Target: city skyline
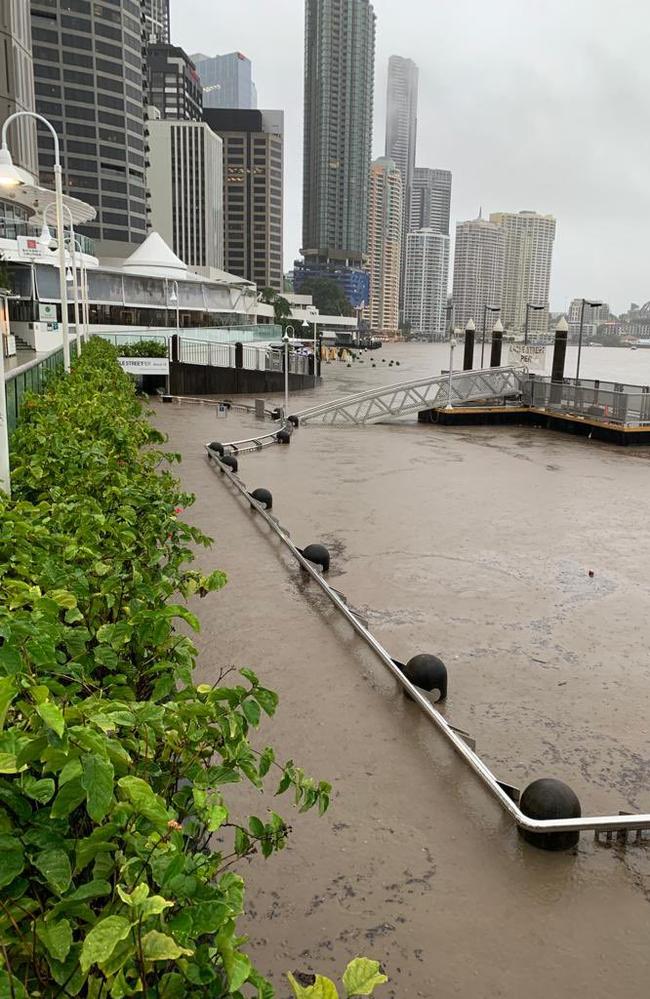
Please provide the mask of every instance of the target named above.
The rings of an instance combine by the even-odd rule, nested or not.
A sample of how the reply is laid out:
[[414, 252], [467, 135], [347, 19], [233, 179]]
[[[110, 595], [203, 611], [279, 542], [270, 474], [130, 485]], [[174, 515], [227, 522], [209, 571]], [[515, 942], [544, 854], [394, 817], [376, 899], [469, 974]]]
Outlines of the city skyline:
[[[484, 212], [533, 210], [554, 215], [558, 221], [551, 292], [551, 310], [565, 309], [574, 296], [604, 294], [618, 313], [650, 295], [644, 264], [644, 219], [650, 211], [650, 192], [645, 189], [645, 161], [650, 141], [633, 122], [632, 107], [644, 99], [650, 76], [642, 58], [641, 31], [630, 32], [630, 20], [624, 16], [612, 25], [604, 1], [578, 2], [570, 14], [558, 0], [551, 0], [543, 9], [523, 10], [511, 0], [495, 0], [488, 10], [470, 0], [442, 9], [412, 0], [396, 9], [386, 0], [374, 0], [377, 22], [374, 157], [383, 154], [386, 79], [390, 54], [412, 58], [420, 68], [419, 146], [418, 163], [451, 170], [454, 175], [453, 233], [456, 222], [475, 217], [481, 205]], [[172, 0], [172, 39], [190, 52], [206, 47], [223, 51], [244, 49], [253, 62], [261, 105], [286, 109], [286, 191], [295, 193], [286, 199], [285, 266], [289, 267], [301, 242], [302, 92], [303, 10], [294, 0], [277, 0], [272, 13], [261, 12], [258, 0], [244, 0], [222, 13], [206, 0], [194, 0], [197, 18], [187, 19]], [[286, 56], [279, 62], [269, 40], [281, 23]], [[447, 39], [433, 60], [427, 40], [433, 35]], [[579, 158], [571, 153], [579, 120], [583, 126]], [[625, 61], [616, 55], [616, 39], [626, 39]], [[637, 12], [639, 17], [650, 25], [650, 15]], [[201, 39], [197, 39], [196, 23], [201, 23]]]

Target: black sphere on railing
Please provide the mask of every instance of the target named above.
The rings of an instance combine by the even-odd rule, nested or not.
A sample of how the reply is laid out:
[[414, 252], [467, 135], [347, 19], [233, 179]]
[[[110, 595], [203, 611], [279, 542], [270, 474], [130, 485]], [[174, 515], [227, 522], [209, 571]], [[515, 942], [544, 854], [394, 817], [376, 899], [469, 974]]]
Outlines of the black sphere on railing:
[[404, 668], [404, 675], [416, 686], [428, 692], [437, 692], [439, 701], [445, 700], [447, 695], [448, 681], [447, 669], [441, 659], [431, 654], [419, 654], [409, 659]]
[[225, 452], [224, 446], [219, 442], [213, 442], [209, 444], [209, 449], [217, 453], [221, 456], [223, 456]]
[[250, 493], [250, 496], [268, 510], [272, 509], [273, 503], [272, 495], [270, 491], [264, 488], [257, 488]]
[[[519, 806], [522, 812], [528, 817], [541, 820], [548, 819], [578, 818], [582, 815], [580, 802], [574, 791], [562, 781], [551, 778], [543, 778], [534, 781], [526, 788], [521, 796]], [[577, 845], [579, 841], [579, 830], [568, 830], [563, 832], [545, 833], [536, 833], [519, 828], [520, 835], [529, 843], [547, 851], [559, 851], [569, 849]]]
[[231, 455], [225, 455], [220, 458], [221, 463], [231, 470], [233, 473], [237, 473], [238, 469], [238, 459]]
[[327, 548], [321, 544], [309, 544], [302, 552], [303, 557], [309, 561], [321, 566], [324, 572], [328, 572], [330, 567], [330, 554]]

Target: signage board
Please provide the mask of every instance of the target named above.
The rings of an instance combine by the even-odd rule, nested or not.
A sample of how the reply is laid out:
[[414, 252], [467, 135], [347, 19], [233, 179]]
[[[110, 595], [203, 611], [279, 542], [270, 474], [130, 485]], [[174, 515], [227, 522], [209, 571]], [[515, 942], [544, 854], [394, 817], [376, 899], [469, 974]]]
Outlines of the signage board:
[[226, 418], [228, 415], [228, 408], [226, 405], [219, 403], [216, 408], [216, 414], [217, 418]]
[[24, 259], [33, 259], [40, 258], [44, 252], [44, 248], [39, 239], [37, 238], [20, 235], [17, 236], [17, 248], [20, 257]]
[[169, 359], [162, 357], [119, 357], [118, 361], [123, 370], [129, 374], [140, 375], [169, 375]]
[[57, 308], [55, 304], [39, 302], [39, 322], [57, 322]]
[[508, 364], [512, 366], [523, 366], [535, 373], [542, 374], [546, 374], [546, 346], [535, 344], [529, 344], [515, 343], [509, 345], [508, 358]]

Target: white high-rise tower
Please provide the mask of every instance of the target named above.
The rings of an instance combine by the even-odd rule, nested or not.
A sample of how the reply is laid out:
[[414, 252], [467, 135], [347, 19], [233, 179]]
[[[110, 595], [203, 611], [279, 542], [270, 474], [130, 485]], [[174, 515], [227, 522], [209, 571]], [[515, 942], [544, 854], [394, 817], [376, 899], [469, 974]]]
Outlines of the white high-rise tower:
[[497, 315], [488, 311], [502, 306], [505, 235], [503, 227], [480, 217], [457, 224], [454, 260], [453, 286], [454, 324], [463, 329], [472, 318], [481, 333], [485, 322], [488, 335]]
[[504, 233], [504, 275], [501, 319], [507, 332], [521, 332], [525, 329], [527, 305], [542, 305], [543, 309], [529, 311], [529, 332], [534, 333], [546, 333], [548, 329], [548, 309], [553, 246], [557, 223], [553, 216], [529, 211], [523, 211], [518, 213], [499, 212], [490, 214], [490, 221], [501, 227]]

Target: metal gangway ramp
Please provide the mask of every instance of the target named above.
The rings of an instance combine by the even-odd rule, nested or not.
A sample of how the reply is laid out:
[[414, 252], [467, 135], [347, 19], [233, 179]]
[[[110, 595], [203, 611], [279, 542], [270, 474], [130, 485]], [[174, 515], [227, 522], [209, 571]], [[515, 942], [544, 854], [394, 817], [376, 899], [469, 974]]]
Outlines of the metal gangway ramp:
[[383, 422], [422, 411], [451, 406], [461, 406], [469, 402], [501, 400], [521, 394], [526, 378], [526, 370], [522, 367], [505, 366], [485, 369], [453, 372], [450, 394], [448, 373], [384, 386], [334, 400], [295, 414], [301, 425], [311, 422], [332, 425], [359, 425]]

